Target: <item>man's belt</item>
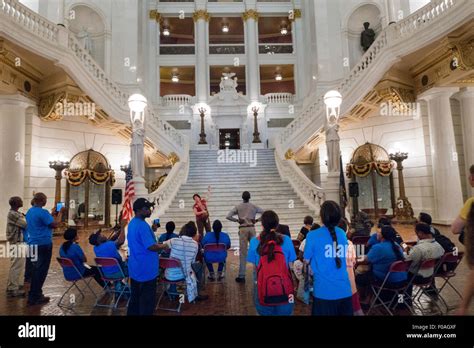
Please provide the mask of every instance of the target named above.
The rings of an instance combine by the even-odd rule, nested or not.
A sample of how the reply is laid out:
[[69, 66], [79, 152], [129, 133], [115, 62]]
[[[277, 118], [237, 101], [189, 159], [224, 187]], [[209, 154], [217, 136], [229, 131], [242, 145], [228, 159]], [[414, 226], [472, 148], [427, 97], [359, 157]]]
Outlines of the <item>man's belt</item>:
[[254, 227], [256, 226], [252, 224], [253, 225], [240, 225], [239, 228]]

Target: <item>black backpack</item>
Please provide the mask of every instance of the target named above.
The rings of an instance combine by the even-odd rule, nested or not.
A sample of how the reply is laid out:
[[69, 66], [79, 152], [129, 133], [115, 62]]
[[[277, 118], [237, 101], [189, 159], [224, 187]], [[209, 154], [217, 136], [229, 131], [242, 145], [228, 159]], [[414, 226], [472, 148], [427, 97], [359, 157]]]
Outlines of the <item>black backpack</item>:
[[455, 244], [447, 237], [441, 234], [439, 234], [434, 236], [435, 241], [439, 243], [442, 246], [446, 253], [451, 252], [454, 250], [455, 246]]

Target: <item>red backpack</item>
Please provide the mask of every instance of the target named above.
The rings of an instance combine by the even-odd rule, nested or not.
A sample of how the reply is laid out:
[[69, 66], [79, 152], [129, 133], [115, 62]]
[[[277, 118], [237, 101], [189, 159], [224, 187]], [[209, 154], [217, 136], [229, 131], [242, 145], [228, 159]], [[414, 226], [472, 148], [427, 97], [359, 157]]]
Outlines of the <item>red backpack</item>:
[[[260, 259], [257, 269], [257, 287], [259, 303], [264, 306], [274, 306], [288, 304], [290, 300], [292, 300], [294, 293], [294, 287], [291, 275], [284, 255], [281, 246], [276, 244], [275, 241], [269, 241], [263, 248], [263, 254]], [[268, 255], [266, 252], [270, 244], [274, 244], [274, 259], [271, 261], [268, 260]]]

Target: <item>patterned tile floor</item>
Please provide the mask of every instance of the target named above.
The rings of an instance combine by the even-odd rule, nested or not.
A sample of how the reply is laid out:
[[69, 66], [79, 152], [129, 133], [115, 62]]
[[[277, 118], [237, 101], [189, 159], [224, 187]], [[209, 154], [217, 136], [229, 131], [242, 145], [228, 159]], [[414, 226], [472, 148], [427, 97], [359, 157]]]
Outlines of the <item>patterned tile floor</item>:
[[[105, 308], [93, 308], [93, 296], [88, 293], [84, 301], [79, 303], [80, 297], [76, 296], [77, 302], [74, 311], [60, 309], [57, 305], [58, 300], [69, 284], [64, 280], [62, 272], [55, 258], [58, 254], [59, 247], [62, 242], [62, 237], [54, 237], [53, 259], [44, 288], [45, 295], [51, 297], [51, 302], [42, 306], [26, 307], [26, 299], [12, 298], [7, 298], [5, 292], [9, 261], [4, 258], [0, 258], [0, 303], [0, 315], [125, 315], [126, 309], [113, 310]], [[252, 300], [252, 285], [250, 281], [252, 269], [249, 264], [247, 268], [247, 281], [245, 285], [236, 283], [234, 279], [238, 271], [238, 258], [231, 250], [229, 253], [226, 280], [222, 283], [206, 283], [205, 293], [209, 295], [209, 300], [195, 304], [184, 304], [180, 313], [169, 312], [161, 310], [156, 310], [155, 315], [257, 315]], [[458, 270], [458, 274], [453, 282], [461, 292], [465, 282], [467, 267], [463, 261]], [[87, 242], [88, 233], [82, 232], [80, 236], [80, 245], [84, 250], [89, 260], [93, 260], [93, 249]], [[415, 235], [411, 226], [395, 226], [405, 240], [416, 240]], [[310, 315], [310, 307], [296, 301], [294, 315]], [[446, 289], [445, 297], [450, 305], [455, 305], [460, 301], [452, 290]], [[449, 229], [445, 227], [440, 227], [441, 231], [450, 237], [463, 250], [461, 245], [457, 241], [457, 237], [450, 235]], [[100, 292], [98, 285], [92, 282], [95, 291]], [[474, 314], [474, 302], [470, 308], [470, 315]]]

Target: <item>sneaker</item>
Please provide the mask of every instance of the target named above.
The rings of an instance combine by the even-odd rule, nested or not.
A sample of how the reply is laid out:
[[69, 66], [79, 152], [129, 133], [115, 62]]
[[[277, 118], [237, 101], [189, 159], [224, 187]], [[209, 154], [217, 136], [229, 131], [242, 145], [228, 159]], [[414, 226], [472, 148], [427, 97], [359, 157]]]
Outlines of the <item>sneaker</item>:
[[218, 275], [217, 280], [220, 281], [224, 279], [224, 275], [223, 272], [222, 272], [218, 273]]
[[33, 301], [32, 300], [28, 300], [27, 305], [29, 306], [45, 304], [49, 302], [51, 297], [43, 296], [38, 299]]
[[238, 278], [235, 278], [235, 281], [238, 283], [245, 283], [245, 278], [240, 277], [236, 277]]
[[210, 273], [208, 277], [209, 280], [211, 281], [215, 281], [216, 280], [215, 275], [214, 273]]

